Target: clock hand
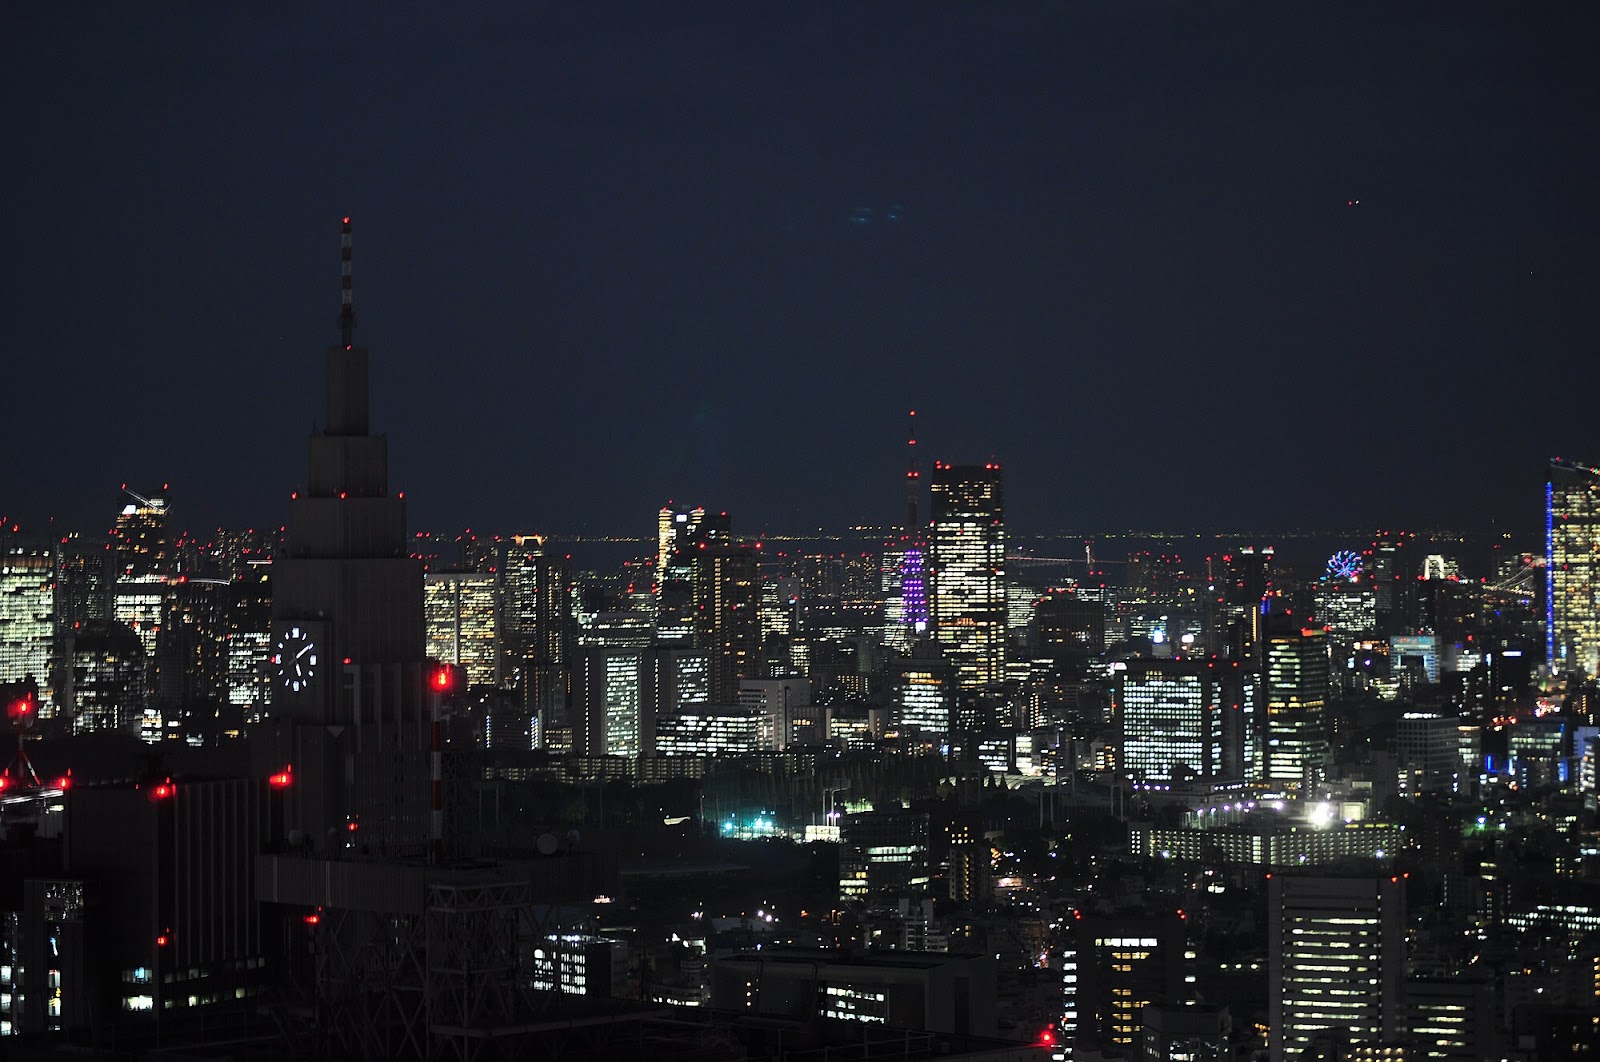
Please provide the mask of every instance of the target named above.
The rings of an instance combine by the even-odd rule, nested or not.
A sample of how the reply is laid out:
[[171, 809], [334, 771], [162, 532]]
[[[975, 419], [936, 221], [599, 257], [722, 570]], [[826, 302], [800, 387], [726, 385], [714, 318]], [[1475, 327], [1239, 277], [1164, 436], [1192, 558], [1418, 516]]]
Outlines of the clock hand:
[[308, 644], [300, 650], [300, 652], [296, 654], [296, 658], [302, 657], [308, 652], [309, 652], [312, 646]]

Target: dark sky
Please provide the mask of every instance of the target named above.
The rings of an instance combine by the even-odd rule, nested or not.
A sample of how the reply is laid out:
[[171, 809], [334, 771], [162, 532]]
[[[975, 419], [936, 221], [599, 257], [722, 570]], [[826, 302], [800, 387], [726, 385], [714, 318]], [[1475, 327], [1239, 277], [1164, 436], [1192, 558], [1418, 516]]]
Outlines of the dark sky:
[[729, 509], [741, 530], [780, 530], [899, 518], [905, 410], [917, 407], [926, 457], [1005, 462], [1012, 525], [1027, 531], [1067, 527], [1540, 526], [1542, 461], [1555, 452], [1600, 461], [1595, 320], [1600, 222], [1600, 10], [1593, 5], [1274, 3], [975, 3], [424, 5], [34, 5], [10, 12], [5, 51], [5, 270], [0, 332], [9, 402], [0, 511], [102, 530], [117, 507], [117, 484], [170, 484], [182, 524], [277, 523], [303, 474], [304, 437], [321, 410], [320, 354], [336, 333], [338, 218], [355, 216], [357, 335], [374, 350], [374, 425], [391, 436], [393, 485], [408, 492], [414, 526], [646, 532], [667, 498]]

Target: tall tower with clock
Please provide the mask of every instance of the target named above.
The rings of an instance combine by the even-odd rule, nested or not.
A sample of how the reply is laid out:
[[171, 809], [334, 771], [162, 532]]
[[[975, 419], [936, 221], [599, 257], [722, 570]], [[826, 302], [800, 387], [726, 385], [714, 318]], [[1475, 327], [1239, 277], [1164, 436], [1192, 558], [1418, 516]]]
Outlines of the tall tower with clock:
[[[268, 663], [274, 736], [271, 754], [293, 766], [300, 826], [313, 847], [332, 841], [339, 831], [359, 823], [365, 840], [401, 840], [424, 820], [428, 722], [422, 565], [407, 553], [404, 498], [389, 493], [387, 439], [369, 431], [369, 350], [353, 342], [350, 219], [343, 219], [339, 340], [325, 354], [326, 415], [323, 430], [310, 436], [307, 481], [291, 497], [285, 552], [273, 563], [271, 649]], [[404, 791], [382, 793], [380, 779]], [[416, 786], [404, 785], [415, 774]]]

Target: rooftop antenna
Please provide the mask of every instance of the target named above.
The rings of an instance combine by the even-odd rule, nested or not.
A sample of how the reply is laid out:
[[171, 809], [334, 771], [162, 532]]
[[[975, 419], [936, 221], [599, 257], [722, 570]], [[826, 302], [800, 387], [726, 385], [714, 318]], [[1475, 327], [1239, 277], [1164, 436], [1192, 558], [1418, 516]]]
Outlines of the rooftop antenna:
[[919, 529], [919, 482], [920, 476], [916, 455], [916, 410], [909, 410], [907, 451], [908, 461], [906, 476], [908, 513], [907, 534], [917, 536]]
[[341, 231], [341, 306], [339, 322], [342, 343], [346, 349], [351, 349], [353, 342], [353, 329], [355, 325], [355, 317], [353, 307], [352, 274], [352, 239], [351, 220], [349, 216], [344, 216]]

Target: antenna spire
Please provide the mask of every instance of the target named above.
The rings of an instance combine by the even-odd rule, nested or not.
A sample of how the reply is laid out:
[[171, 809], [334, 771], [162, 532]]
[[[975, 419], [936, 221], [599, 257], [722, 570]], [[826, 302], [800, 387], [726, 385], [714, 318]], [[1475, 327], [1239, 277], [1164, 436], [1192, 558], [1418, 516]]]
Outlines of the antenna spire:
[[352, 241], [351, 220], [349, 216], [344, 216], [341, 231], [341, 308], [339, 318], [341, 341], [347, 349], [352, 346], [355, 321], [353, 306], [352, 275]]
[[916, 410], [910, 410], [908, 421], [908, 436], [907, 450], [908, 462], [906, 475], [908, 512], [907, 533], [915, 537], [919, 531], [919, 480], [920, 476], [916, 454]]

